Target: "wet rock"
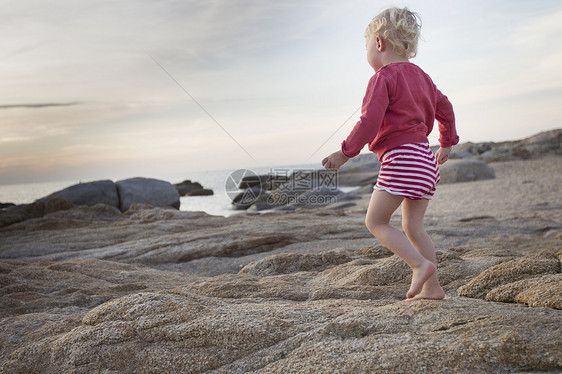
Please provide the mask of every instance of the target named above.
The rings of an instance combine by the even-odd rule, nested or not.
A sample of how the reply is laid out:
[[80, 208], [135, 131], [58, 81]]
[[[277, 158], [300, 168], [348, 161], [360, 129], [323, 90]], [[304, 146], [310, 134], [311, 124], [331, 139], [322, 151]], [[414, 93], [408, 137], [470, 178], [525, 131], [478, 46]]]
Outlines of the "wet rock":
[[257, 187], [253, 187], [244, 190], [239, 193], [233, 197], [231, 203], [235, 210], [245, 210], [249, 209], [253, 205], [258, 204], [257, 208], [260, 210], [266, 205], [265, 210], [276, 205], [270, 201], [268, 192], [261, 188]]
[[188, 192], [188, 196], [209, 196], [214, 194], [213, 190], [209, 189], [201, 188], [203, 189], [193, 191], [189, 193]]
[[278, 189], [271, 192], [266, 201], [276, 205], [286, 205], [308, 209], [315, 208], [350, 200], [360, 199], [360, 197], [354, 194], [346, 193], [334, 188], [324, 186], [318, 188], [302, 190], [282, 189]]
[[185, 181], [172, 185], [177, 189], [180, 196], [198, 196], [213, 195], [213, 191], [210, 189], [205, 189], [201, 184], [197, 182], [193, 182], [190, 180], [185, 180]]

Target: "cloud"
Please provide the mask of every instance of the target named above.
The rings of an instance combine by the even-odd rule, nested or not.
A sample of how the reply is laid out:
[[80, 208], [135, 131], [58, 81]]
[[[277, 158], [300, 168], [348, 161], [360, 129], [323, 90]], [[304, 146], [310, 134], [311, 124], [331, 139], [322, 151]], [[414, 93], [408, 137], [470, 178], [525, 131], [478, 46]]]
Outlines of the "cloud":
[[[364, 0], [350, 2], [310, 0], [264, 1], [239, 0], [179, 1], [126, 0], [117, 2], [88, 0], [73, 2], [64, 0], [17, 2], [0, 1], [3, 11], [0, 34], [2, 44], [0, 76], [5, 93], [0, 110], [0, 159], [14, 167], [25, 164], [31, 171], [33, 162], [50, 159], [62, 168], [66, 158], [72, 159], [72, 167], [79, 173], [81, 162], [103, 169], [119, 162], [122, 171], [130, 165], [160, 169], [159, 164], [195, 170], [252, 161], [222, 129], [146, 54], [151, 54], [250, 154], [264, 164], [286, 159], [296, 160], [308, 157], [359, 106], [372, 71], [365, 61], [363, 31], [370, 18], [382, 9], [380, 3]], [[423, 14], [425, 42], [421, 44], [418, 60], [459, 110], [459, 124], [478, 118], [478, 125], [462, 127], [463, 141], [469, 140], [471, 128], [502, 127], [497, 123], [498, 113], [505, 114], [511, 100], [525, 101], [521, 97], [540, 98], [559, 87], [562, 54], [555, 48], [562, 22], [560, 9], [548, 13], [530, 5], [523, 10], [520, 3], [474, 1], [455, 4], [441, 0], [412, 0], [411, 8]], [[355, 115], [315, 156], [335, 150], [357, 119]], [[507, 117], [501, 119], [513, 127], [525, 116]], [[502, 108], [489, 103], [502, 101]]]
[[81, 104], [83, 103], [79, 102], [71, 102], [69, 103], [34, 103], [18, 104], [14, 104], [0, 105], [0, 109], [26, 108], [41, 108], [50, 107], [69, 106]]

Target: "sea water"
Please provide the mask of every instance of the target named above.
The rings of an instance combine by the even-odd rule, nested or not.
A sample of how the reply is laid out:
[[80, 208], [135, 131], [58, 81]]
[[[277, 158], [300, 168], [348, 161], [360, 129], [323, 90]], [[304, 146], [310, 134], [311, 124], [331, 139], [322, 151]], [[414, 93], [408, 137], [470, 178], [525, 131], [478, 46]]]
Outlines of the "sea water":
[[[155, 179], [165, 180], [171, 183], [179, 183], [185, 180], [189, 180], [200, 183], [204, 188], [213, 190], [213, 195], [203, 196], [185, 196], [180, 198], [180, 211], [202, 211], [214, 215], [228, 216], [240, 212], [239, 210], [234, 210], [231, 199], [233, 190], [227, 191], [227, 179], [236, 169], [231, 170], [213, 170], [193, 172], [164, 176]], [[52, 193], [82, 182], [91, 182], [89, 181], [58, 181], [52, 182], [19, 184], [7, 185], [0, 185], [0, 203], [29, 204]], [[314, 170], [319, 169], [318, 165], [302, 165], [275, 167], [263, 167], [249, 169], [254, 173], [260, 175], [269, 173], [273, 174], [286, 171], [291, 172], [298, 169]], [[342, 191], [346, 192], [352, 188], [339, 187]]]

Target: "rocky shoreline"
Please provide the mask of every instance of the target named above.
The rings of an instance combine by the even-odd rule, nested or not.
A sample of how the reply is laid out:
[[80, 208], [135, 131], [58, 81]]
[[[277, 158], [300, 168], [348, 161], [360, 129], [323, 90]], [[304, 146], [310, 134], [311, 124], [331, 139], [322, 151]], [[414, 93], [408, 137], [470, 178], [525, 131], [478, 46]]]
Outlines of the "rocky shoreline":
[[[363, 188], [350, 193], [355, 199], [317, 207], [298, 207], [292, 211], [244, 212], [227, 217], [134, 203], [125, 211], [107, 204], [77, 206], [61, 199], [52, 201], [67, 207], [0, 228], [0, 373], [90, 373], [94, 372], [223, 373], [449, 373], [453, 372], [496, 373], [562, 372], [562, 226], [560, 130], [534, 141], [505, 146], [504, 160], [484, 161], [477, 145], [461, 149], [458, 161], [482, 161], [493, 169], [494, 178], [441, 184], [426, 216], [426, 229], [436, 244], [440, 280], [446, 292], [445, 300], [404, 302], [411, 275], [406, 265], [374, 239], [363, 224], [372, 180]], [[361, 178], [360, 161], [347, 167], [354, 178]], [[513, 148], [525, 143], [529, 154]], [[399, 211], [391, 222], [400, 226]]]

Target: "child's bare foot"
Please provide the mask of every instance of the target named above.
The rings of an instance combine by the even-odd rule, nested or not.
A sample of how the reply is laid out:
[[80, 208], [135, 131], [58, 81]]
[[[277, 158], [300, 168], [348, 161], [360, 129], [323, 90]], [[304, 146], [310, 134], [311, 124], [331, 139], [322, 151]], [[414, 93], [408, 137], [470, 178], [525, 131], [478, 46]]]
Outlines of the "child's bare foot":
[[443, 289], [441, 287], [437, 287], [432, 289], [427, 290], [423, 287], [422, 291], [413, 297], [406, 300], [407, 302], [423, 299], [441, 300], [445, 297], [445, 293]]
[[407, 298], [409, 299], [420, 293], [425, 282], [434, 274], [436, 270], [436, 266], [430, 261], [426, 260], [424, 264], [422, 264], [418, 269], [413, 269], [413, 273], [412, 277], [411, 286], [407, 294]]

